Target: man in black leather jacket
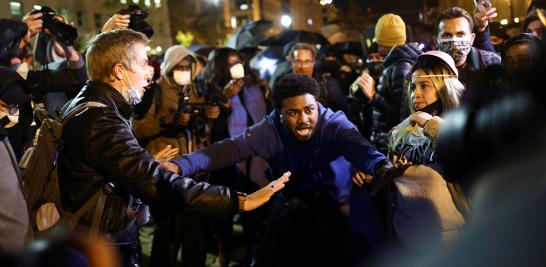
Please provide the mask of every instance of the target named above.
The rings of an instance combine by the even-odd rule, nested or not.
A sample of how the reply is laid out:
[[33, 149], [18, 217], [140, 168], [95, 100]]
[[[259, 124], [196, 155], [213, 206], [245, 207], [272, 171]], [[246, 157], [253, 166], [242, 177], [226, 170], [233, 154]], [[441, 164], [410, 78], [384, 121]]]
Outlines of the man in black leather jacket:
[[[145, 47], [147, 39], [143, 34], [128, 30], [115, 30], [110, 32], [99, 34], [90, 41], [86, 57], [88, 64], [88, 73], [90, 80], [77, 96], [65, 106], [63, 117], [81, 104], [92, 101], [102, 103], [103, 107], [90, 107], [76, 115], [64, 125], [62, 136], [64, 146], [59, 157], [59, 183], [63, 208], [73, 212], [109, 182], [114, 184], [113, 192], [107, 196], [98, 231], [105, 235], [107, 239], [119, 247], [124, 266], [139, 266], [138, 218], [130, 216], [128, 211], [138, 209], [135, 204], [139, 199], [167, 213], [182, 212], [196, 212], [200, 214], [218, 216], [226, 216], [239, 210], [251, 210], [266, 202], [272, 194], [284, 186], [289, 174], [248, 196], [240, 196], [226, 187], [214, 186], [176, 175], [163, 169], [153, 157], [140, 147], [132, 132], [129, 122], [133, 109], [131, 105], [138, 102], [151, 76], [147, 69], [147, 59]], [[82, 226], [89, 226], [93, 220], [93, 212], [88, 212], [78, 223]]]

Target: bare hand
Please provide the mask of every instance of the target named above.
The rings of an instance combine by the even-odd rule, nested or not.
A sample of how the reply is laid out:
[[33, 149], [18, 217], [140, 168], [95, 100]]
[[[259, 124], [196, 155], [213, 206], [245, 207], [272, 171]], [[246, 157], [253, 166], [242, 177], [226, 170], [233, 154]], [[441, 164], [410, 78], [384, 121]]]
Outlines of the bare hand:
[[362, 187], [365, 183], [370, 183], [373, 179], [374, 178], [370, 175], [368, 175], [360, 171], [357, 171], [353, 177], [352, 176], [353, 181], [358, 187]]
[[114, 14], [104, 25], [101, 30], [101, 32], [108, 32], [118, 28], [127, 29], [129, 26], [130, 20], [130, 16], [129, 14], [125, 15], [119, 14]]
[[42, 30], [43, 21], [41, 18], [43, 14], [42, 13], [30, 14], [30, 12], [23, 17], [23, 22], [25, 22], [31, 35], [32, 36], [38, 33]]
[[239, 93], [243, 87], [244, 83], [243, 79], [238, 79], [234, 80], [230, 80], [230, 81], [224, 88], [224, 94], [228, 99]]
[[255, 192], [247, 196], [239, 196], [239, 209], [242, 211], [250, 211], [255, 209], [259, 207], [265, 203], [270, 199], [272, 195], [280, 190], [284, 187], [286, 182], [289, 180], [290, 172], [285, 172], [281, 177]]
[[376, 93], [375, 82], [373, 78], [368, 73], [364, 72], [363, 71], [362, 75], [357, 78], [356, 82], [364, 94], [368, 99], [373, 100], [374, 97]]
[[424, 112], [418, 111], [410, 115], [409, 119], [411, 124], [414, 125], [416, 124], [421, 127], [425, 127], [424, 126], [428, 120], [432, 119], [432, 115], [429, 115], [431, 114]]
[[205, 111], [205, 116], [210, 119], [217, 119], [219, 117], [220, 113], [220, 108], [217, 106], [207, 106], [207, 107]]
[[169, 161], [173, 159], [177, 156], [178, 156], [179, 150], [178, 148], [172, 148], [172, 146], [170, 145], [168, 145], [158, 152], [154, 154], [154, 159], [158, 162]]
[[486, 5], [486, 9], [482, 11], [479, 11], [477, 7], [474, 10], [474, 20], [476, 24], [478, 31], [483, 32], [486, 28], [488, 26], [488, 22], [497, 16], [496, 8], [491, 6], [487, 7]]

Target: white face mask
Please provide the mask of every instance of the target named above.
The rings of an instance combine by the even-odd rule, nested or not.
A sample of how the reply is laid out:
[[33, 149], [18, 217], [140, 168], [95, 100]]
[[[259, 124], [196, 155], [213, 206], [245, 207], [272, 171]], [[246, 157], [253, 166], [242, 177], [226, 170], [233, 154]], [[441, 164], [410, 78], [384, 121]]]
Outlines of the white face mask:
[[141, 102], [142, 96], [139, 89], [134, 87], [133, 86], [127, 74], [124, 69], [125, 74], [128, 79], [128, 80], [130, 87], [125, 86], [123, 80], [120, 80], [123, 86], [122, 93], [123, 96], [127, 102], [131, 105], [136, 105]]
[[192, 80], [191, 79], [191, 71], [184, 71], [176, 70], [174, 71], [173, 72], [173, 78], [175, 82], [179, 85], [187, 85], [191, 84]]
[[230, 68], [230, 72], [232, 80], [233, 79], [239, 79], [244, 78], [244, 68], [242, 64], [241, 63], [237, 63], [239, 64], [236, 64]]
[[[0, 119], [5, 119], [3, 118], [7, 116], [8, 120], [9, 118], [9, 123], [7, 123], [6, 125], [2, 126], [7, 129], [12, 127], [18, 123], [19, 115], [10, 115], [1, 110], [0, 111]], [[19, 114], [18, 112], [15, 114]]]
[[19, 64], [18, 64], [16, 69], [15, 70], [22, 78], [26, 80], [27, 79], [30, 68], [28, 64], [29, 63], [23, 62]]

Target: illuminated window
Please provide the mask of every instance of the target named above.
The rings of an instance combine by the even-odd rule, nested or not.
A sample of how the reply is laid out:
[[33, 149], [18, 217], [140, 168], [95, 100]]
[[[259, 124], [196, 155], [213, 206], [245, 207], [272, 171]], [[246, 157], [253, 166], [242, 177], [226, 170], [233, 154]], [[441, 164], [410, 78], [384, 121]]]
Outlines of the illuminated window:
[[122, 4], [126, 4], [127, 2], [127, 0], [120, 0], [121, 5]]
[[95, 28], [97, 29], [101, 29], [102, 27], [102, 15], [99, 13], [95, 13], [94, 16], [95, 24]]
[[77, 17], [77, 25], [78, 27], [82, 27], [84, 24], [84, 15], [83, 11], [79, 11], [76, 13]]
[[11, 3], [10, 1], [10, 9], [11, 17], [14, 19], [21, 19], [22, 17], [22, 4], [19, 2], [12, 1]]
[[144, 0], [144, 5], [149, 8], [151, 7], [151, 0]]
[[156, 8], [160, 8], [161, 6], [161, 0], [154, 0], [155, 6]]

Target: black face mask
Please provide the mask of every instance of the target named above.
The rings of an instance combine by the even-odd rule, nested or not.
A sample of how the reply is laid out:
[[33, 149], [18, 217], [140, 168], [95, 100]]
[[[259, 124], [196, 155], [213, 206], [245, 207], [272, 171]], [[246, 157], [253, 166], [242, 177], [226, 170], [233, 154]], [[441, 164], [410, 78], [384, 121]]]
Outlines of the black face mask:
[[371, 76], [375, 77], [380, 75], [383, 70], [383, 63], [382, 61], [378, 61], [376, 62], [372, 62], [366, 63], [366, 66], [369, 71]]
[[440, 100], [438, 100], [426, 106], [420, 110], [418, 110], [424, 112], [428, 113], [433, 116], [437, 116], [442, 114], [443, 112], [443, 108], [442, 104]]
[[324, 60], [321, 66], [322, 72], [327, 72], [333, 74], [337, 74], [339, 71], [341, 67], [341, 65], [338, 61], [332, 60], [326, 60], [325, 62]]

